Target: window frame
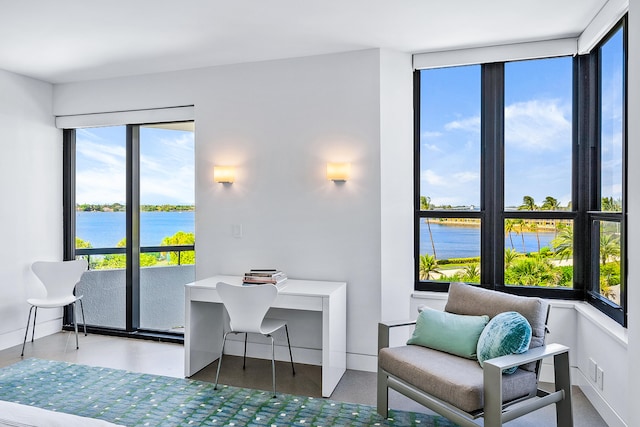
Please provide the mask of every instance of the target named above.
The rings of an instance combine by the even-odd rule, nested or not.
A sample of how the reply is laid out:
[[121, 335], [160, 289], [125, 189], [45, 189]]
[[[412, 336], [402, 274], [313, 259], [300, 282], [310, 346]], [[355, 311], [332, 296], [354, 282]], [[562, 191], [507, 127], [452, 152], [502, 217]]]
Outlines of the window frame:
[[[126, 146], [126, 196], [125, 227], [127, 244], [125, 249], [126, 259], [125, 284], [125, 329], [102, 326], [86, 326], [89, 332], [118, 336], [146, 339], [161, 339], [168, 342], [184, 343], [184, 333], [180, 332], [161, 331], [145, 329], [140, 324], [140, 256], [141, 252], [140, 231], [140, 191], [140, 170], [141, 166], [140, 143], [140, 128], [149, 125], [155, 125], [163, 123], [171, 123], [194, 122], [191, 120], [175, 120], [166, 122], [131, 124], [125, 124]], [[63, 260], [74, 260], [77, 256], [75, 243], [76, 233], [76, 132], [78, 128], [64, 128], [63, 134]], [[63, 320], [63, 327], [69, 331], [73, 327], [73, 312], [71, 307], [67, 306], [64, 311]]]
[[[448, 282], [419, 280], [420, 222], [425, 218], [479, 218], [482, 223], [480, 232], [481, 246], [481, 286], [510, 293], [548, 298], [585, 300], [625, 327], [627, 323], [626, 269], [627, 133], [627, 58], [628, 54], [627, 29], [627, 19], [625, 15], [589, 54], [573, 56], [572, 168], [572, 211], [507, 211], [504, 206], [504, 93], [505, 87], [504, 62], [482, 64], [481, 81], [481, 202], [480, 211], [420, 210], [421, 165], [420, 160], [420, 94], [421, 70], [414, 70], [414, 274], [416, 291], [448, 291]], [[551, 288], [504, 285], [504, 221], [509, 218], [550, 219], [565, 219], [573, 221], [574, 233], [573, 264], [574, 268], [574, 288]], [[619, 29], [623, 29], [623, 83], [622, 212], [600, 212], [600, 109], [601, 103], [599, 50]], [[594, 258], [598, 260], [599, 252], [592, 250], [591, 224], [593, 220], [615, 221], [621, 224], [620, 280], [621, 284], [620, 307], [593, 290], [599, 285], [599, 278], [594, 277], [598, 270], [592, 267]]]

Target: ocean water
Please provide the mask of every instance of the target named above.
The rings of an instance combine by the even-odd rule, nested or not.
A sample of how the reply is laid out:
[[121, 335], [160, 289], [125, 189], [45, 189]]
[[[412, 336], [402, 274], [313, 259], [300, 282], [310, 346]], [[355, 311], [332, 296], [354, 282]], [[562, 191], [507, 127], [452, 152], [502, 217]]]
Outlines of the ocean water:
[[[96, 248], [115, 247], [119, 241], [125, 237], [125, 212], [76, 212], [76, 236], [91, 243], [92, 247]], [[438, 259], [442, 259], [479, 256], [480, 252], [480, 229], [476, 227], [453, 226], [431, 223], [431, 229]], [[163, 238], [174, 235], [178, 231], [195, 232], [195, 212], [141, 212], [141, 246], [153, 246], [160, 245]], [[538, 250], [538, 244], [536, 233], [525, 232], [521, 235], [512, 234], [510, 239], [505, 235], [505, 248], [512, 248], [511, 241], [513, 241], [513, 248], [519, 252], [534, 252]], [[420, 254], [433, 254], [429, 232], [425, 222], [421, 222], [420, 231]], [[541, 232], [538, 235], [541, 247], [550, 246], [550, 242], [555, 236], [554, 232]], [[524, 236], [524, 250], [522, 238]]]
[[[77, 237], [90, 243], [93, 248], [99, 248], [116, 247], [117, 243], [125, 237], [126, 229], [126, 220], [124, 212], [76, 212], [76, 233]], [[177, 231], [195, 232], [195, 212], [189, 211], [187, 212], [141, 212], [140, 237], [142, 246], [159, 246], [163, 238], [173, 236]]]
[[[434, 242], [437, 259], [441, 259], [475, 257], [480, 255], [480, 227], [454, 226], [431, 223], [430, 227]], [[538, 237], [540, 241], [540, 247], [551, 247], [550, 243], [555, 237], [555, 232], [539, 231], [537, 236], [532, 232], [525, 232], [519, 235], [513, 232], [510, 237], [505, 235], [505, 248], [512, 248], [521, 253], [538, 252]], [[434, 255], [428, 228], [425, 222], [421, 221], [419, 234], [420, 240], [419, 253], [424, 254]]]

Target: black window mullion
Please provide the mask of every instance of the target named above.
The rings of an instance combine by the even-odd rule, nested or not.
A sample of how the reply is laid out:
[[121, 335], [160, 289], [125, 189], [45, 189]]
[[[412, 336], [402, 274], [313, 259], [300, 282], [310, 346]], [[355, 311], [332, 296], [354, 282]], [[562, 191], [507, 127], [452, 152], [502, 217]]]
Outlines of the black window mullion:
[[591, 253], [592, 242], [591, 233], [591, 220], [587, 212], [595, 208], [596, 202], [599, 206], [599, 167], [598, 144], [600, 127], [599, 123], [597, 103], [598, 95], [598, 58], [596, 54], [592, 54], [577, 57], [575, 61], [574, 108], [576, 112], [574, 122], [574, 153], [574, 167], [578, 169], [574, 176], [573, 210], [578, 213], [574, 224], [574, 287], [585, 293], [589, 288], [591, 281], [593, 263]]
[[126, 196], [126, 261], [127, 265], [126, 272], [126, 330], [130, 332], [139, 329], [140, 323], [140, 291], [139, 287], [140, 247], [140, 149], [139, 125], [126, 125], [126, 147], [127, 151], [126, 162], [126, 179], [127, 183]]
[[420, 122], [420, 100], [421, 84], [420, 86], [421, 76], [419, 70], [415, 70], [413, 74], [413, 104], [414, 114], [413, 118], [414, 122], [414, 289], [420, 289], [420, 276], [419, 271], [420, 267], [419, 258], [420, 260], [419, 245], [420, 237], [419, 233], [420, 213]]
[[495, 63], [482, 65], [481, 90], [481, 210], [483, 214], [483, 220], [481, 230], [481, 283], [494, 288], [503, 282], [504, 248], [503, 232], [504, 224], [503, 210], [504, 204], [504, 72], [504, 63]]
[[[63, 132], [63, 228], [63, 260], [71, 260], [75, 259], [75, 241], [76, 229], [75, 208], [76, 200], [75, 196], [76, 160], [76, 133], [75, 129], [64, 129]], [[68, 325], [73, 323], [73, 312], [70, 306], [66, 306], [63, 312], [63, 325]]]
[[76, 164], [76, 133], [75, 129], [63, 129], [63, 231], [64, 237], [63, 260], [71, 260], [75, 259], [75, 246], [76, 224], [75, 218], [76, 202], [75, 194]]

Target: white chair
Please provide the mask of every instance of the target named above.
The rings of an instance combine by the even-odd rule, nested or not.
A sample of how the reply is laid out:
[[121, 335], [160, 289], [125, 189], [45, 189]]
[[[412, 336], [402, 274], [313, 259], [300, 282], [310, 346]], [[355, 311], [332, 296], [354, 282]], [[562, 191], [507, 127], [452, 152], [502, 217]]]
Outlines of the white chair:
[[272, 333], [284, 326], [287, 338], [293, 374], [295, 376], [295, 370], [293, 362], [289, 337], [286, 321], [277, 319], [265, 318], [266, 313], [277, 296], [278, 290], [276, 286], [271, 284], [257, 285], [233, 285], [222, 282], [217, 282], [216, 289], [230, 318], [230, 330], [224, 333], [221, 353], [219, 358], [214, 389], [217, 389], [219, 375], [226, 339], [229, 333], [237, 334], [241, 332], [245, 334], [243, 369], [245, 369], [247, 341], [247, 333], [257, 333], [271, 338], [272, 356], [272, 369], [273, 397], [276, 397], [275, 356], [274, 340]]
[[35, 307], [33, 322], [32, 337], [31, 341], [33, 342], [34, 338], [37, 312], [38, 308], [49, 308], [64, 307], [73, 303], [74, 328], [76, 337], [76, 348], [79, 349], [76, 309], [76, 302], [80, 300], [80, 305], [82, 313], [85, 337], [87, 334], [86, 329], [86, 325], [82, 303], [81, 296], [74, 295], [74, 291], [75, 287], [80, 280], [83, 273], [87, 270], [88, 262], [83, 259], [68, 261], [38, 261], [33, 263], [31, 267], [32, 270], [45, 287], [46, 295], [44, 298], [31, 298], [26, 301], [31, 305], [28, 318], [22, 350], [21, 356], [24, 356], [24, 351], [31, 317], [31, 313]]

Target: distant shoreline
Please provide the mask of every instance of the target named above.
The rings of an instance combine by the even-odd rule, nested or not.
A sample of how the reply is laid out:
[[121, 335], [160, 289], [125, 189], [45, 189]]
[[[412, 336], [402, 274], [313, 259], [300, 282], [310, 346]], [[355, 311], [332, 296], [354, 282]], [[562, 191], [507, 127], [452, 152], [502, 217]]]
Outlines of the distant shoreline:
[[[195, 205], [164, 204], [145, 204], [140, 206], [141, 212], [186, 212], [195, 211]], [[76, 212], [126, 212], [126, 205], [118, 203], [113, 203], [111, 204], [76, 204]]]
[[[451, 226], [475, 228], [479, 228], [481, 223], [480, 218], [423, 218], [425, 224], [428, 219], [430, 224], [437, 224], [445, 226]], [[537, 230], [532, 230], [528, 223], [535, 223], [538, 227], [537, 231], [544, 232], [552, 231], [552, 232], [557, 230], [557, 224], [555, 224], [553, 220], [545, 220], [542, 219], [538, 220], [526, 220], [521, 231], [534, 232]], [[562, 223], [564, 220], [556, 220], [557, 223]], [[513, 232], [517, 232], [514, 228]]]

